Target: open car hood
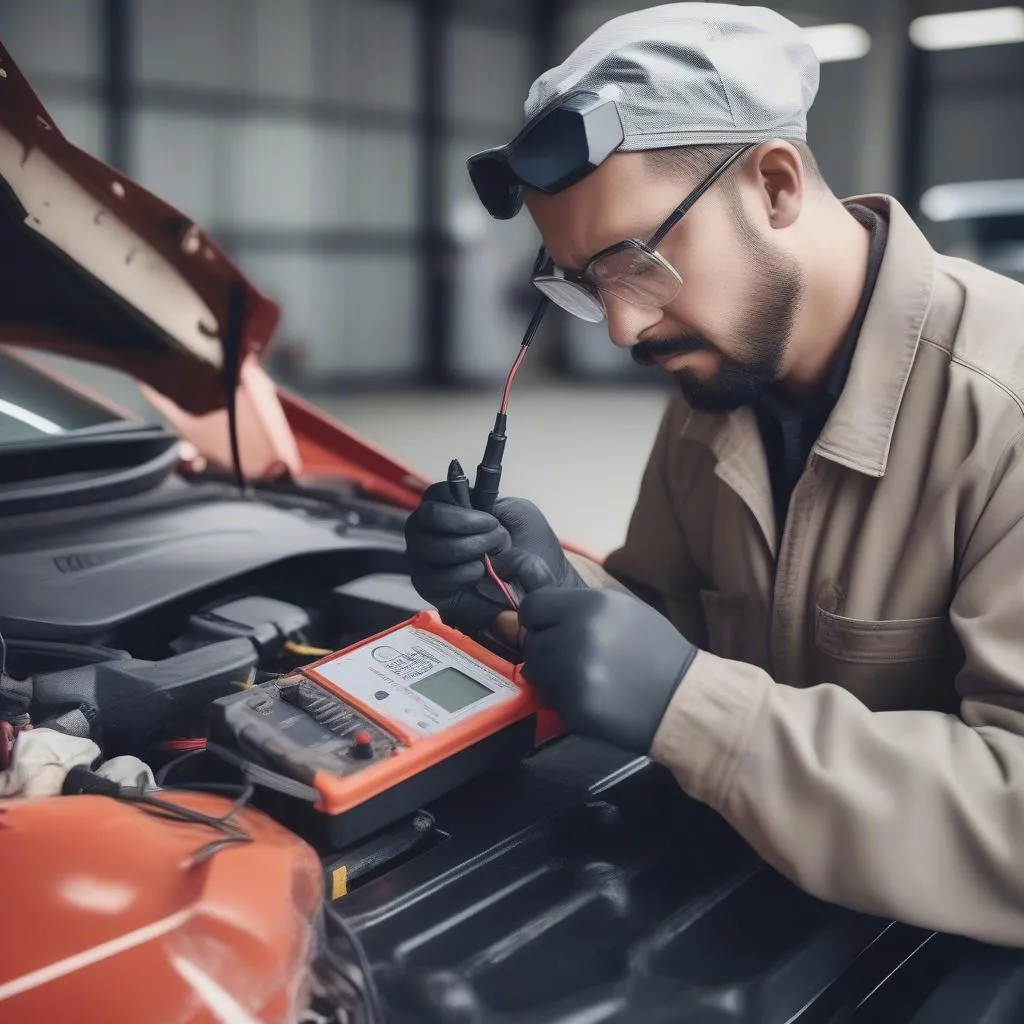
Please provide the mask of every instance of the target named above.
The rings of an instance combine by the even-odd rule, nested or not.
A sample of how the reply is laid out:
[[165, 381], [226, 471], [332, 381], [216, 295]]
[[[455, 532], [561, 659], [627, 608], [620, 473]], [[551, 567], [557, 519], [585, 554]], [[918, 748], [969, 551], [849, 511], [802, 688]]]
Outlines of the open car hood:
[[124, 370], [192, 414], [207, 413], [225, 406], [227, 381], [249, 357], [261, 357], [278, 323], [280, 307], [257, 290], [225, 254], [192, 220], [111, 167], [68, 142], [4, 47], [0, 44], [0, 240], [6, 253], [18, 253], [18, 258], [0, 261], [0, 343], [46, 349]]

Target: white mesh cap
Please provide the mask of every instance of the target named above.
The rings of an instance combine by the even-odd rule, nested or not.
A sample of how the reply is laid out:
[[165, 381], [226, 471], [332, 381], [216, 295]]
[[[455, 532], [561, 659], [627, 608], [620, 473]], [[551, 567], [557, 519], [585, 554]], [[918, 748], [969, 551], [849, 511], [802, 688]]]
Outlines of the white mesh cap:
[[546, 72], [533, 83], [524, 108], [527, 120], [555, 100], [582, 88], [616, 99], [625, 137], [619, 150], [636, 151], [687, 145], [757, 142], [775, 138], [806, 140], [807, 114], [819, 87], [819, 61], [799, 26], [768, 8], [691, 2], [663, 5], [633, 12], [609, 21], [587, 38], [562, 64]]

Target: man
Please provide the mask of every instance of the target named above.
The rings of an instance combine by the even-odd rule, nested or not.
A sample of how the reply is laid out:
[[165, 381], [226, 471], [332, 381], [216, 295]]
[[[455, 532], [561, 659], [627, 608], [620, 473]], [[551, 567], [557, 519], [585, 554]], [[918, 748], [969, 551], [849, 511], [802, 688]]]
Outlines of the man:
[[497, 503], [493, 515], [456, 506], [446, 483], [433, 486], [408, 525], [416, 584], [450, 621], [468, 631], [500, 630], [498, 593], [484, 575], [481, 556], [530, 590], [519, 606], [524, 671], [572, 730], [647, 755], [671, 769], [685, 793], [715, 808], [774, 866], [812, 894], [868, 912], [1000, 944], [1024, 942], [1024, 288], [974, 265], [935, 254], [900, 204], [882, 194], [840, 202], [822, 181], [805, 142], [806, 114], [817, 88], [818, 66], [796, 27], [764, 8], [675, 3], [608, 22], [531, 89], [526, 128], [511, 146], [470, 161], [478, 193], [496, 217], [512, 216], [524, 200], [545, 242], [534, 283], [554, 301], [591, 320], [605, 315], [612, 341], [673, 375], [680, 387], [664, 414], [624, 544], [601, 567], [565, 556], [539, 510], [516, 498]]

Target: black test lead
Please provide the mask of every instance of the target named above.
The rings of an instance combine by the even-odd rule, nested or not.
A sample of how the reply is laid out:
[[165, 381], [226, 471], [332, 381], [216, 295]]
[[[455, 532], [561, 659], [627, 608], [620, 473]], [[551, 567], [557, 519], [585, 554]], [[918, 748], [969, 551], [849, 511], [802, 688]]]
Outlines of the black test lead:
[[547, 310], [548, 300], [545, 296], [540, 302], [532, 318], [522, 341], [519, 352], [509, 372], [506, 382], [501, 405], [492, 430], [489, 435], [482, 460], [478, 466], [472, 494], [473, 507], [482, 511], [491, 511], [498, 496], [502, 466], [502, 459], [506, 440], [507, 410], [512, 385]]
[[[468, 479], [460, 463], [456, 458], [450, 462], [447, 479], [454, 497], [462, 507], [472, 508]], [[489, 555], [485, 554], [483, 560], [489, 577], [501, 591], [506, 600], [513, 609], [518, 609], [518, 602], [511, 588], [505, 581], [500, 578], [494, 568]]]
[[[499, 411], [487, 440], [483, 457], [477, 468], [476, 479], [470, 496], [465, 475], [457, 460], [452, 461], [449, 468], [448, 480], [460, 503], [479, 510], [489, 512], [493, 509], [499, 493], [503, 454], [506, 440], [507, 412], [512, 385], [548, 308], [549, 301], [545, 296], [538, 305], [528, 326], [516, 358], [508, 374]], [[499, 588], [512, 609], [518, 609], [518, 603], [509, 585], [499, 577], [494, 569], [489, 556], [485, 554], [483, 559], [489, 576]]]

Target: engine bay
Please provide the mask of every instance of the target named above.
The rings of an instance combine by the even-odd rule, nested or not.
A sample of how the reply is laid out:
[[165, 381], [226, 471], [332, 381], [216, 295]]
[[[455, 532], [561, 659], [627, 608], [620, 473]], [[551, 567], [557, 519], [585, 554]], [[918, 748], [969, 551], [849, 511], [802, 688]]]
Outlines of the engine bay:
[[[1023, 969], [1019, 957], [824, 904], [801, 892], [764, 863], [710, 810], [682, 798], [673, 779], [656, 765], [572, 736], [530, 750], [505, 750], [503, 767], [475, 772], [463, 784], [390, 819], [388, 826], [340, 843], [321, 828], [299, 783], [210, 754], [213, 707], [293, 676], [324, 657], [406, 621], [426, 608], [404, 569], [403, 513], [336, 484], [313, 488], [260, 485], [244, 496], [222, 479], [188, 480], [175, 475], [155, 489], [114, 501], [0, 519], [0, 624], [6, 655], [0, 698], [0, 754], [7, 769], [15, 736], [53, 726], [97, 743], [103, 759], [127, 759], [151, 772], [155, 792], [230, 788], [304, 841], [329, 937], [309, 973], [312, 1020], [355, 1022], [385, 1019], [366, 1008], [382, 998], [396, 1024], [425, 1021], [560, 1024], [569, 1020], [848, 1021], [852, 1024], [894, 1020], [926, 1024], [992, 1011], [991, 1020], [1016, 1020]], [[238, 841], [223, 818], [206, 818], [207, 830], [192, 841], [198, 856]], [[74, 788], [93, 773], [81, 765], [66, 776], [87, 808], [93, 791]], [[262, 875], [251, 893], [252, 906], [263, 908], [272, 877]]]
[[[7, 582], [0, 599], [0, 627], [5, 643], [2, 716], [10, 724], [0, 756], [8, 768], [15, 734], [26, 727], [47, 727], [93, 739], [105, 758], [136, 757], [159, 776], [176, 758], [205, 749], [213, 702], [267, 683], [388, 628], [429, 607], [414, 590], [404, 569], [403, 513], [339, 488], [261, 487], [248, 499], [221, 481], [187, 481], [172, 476], [157, 491], [118, 502], [6, 519], [0, 529], [0, 573]], [[183, 779], [200, 781], [205, 770], [196, 759]]]

